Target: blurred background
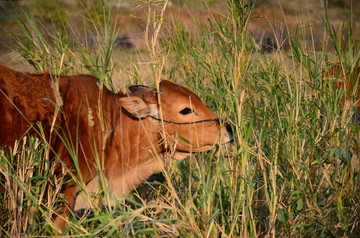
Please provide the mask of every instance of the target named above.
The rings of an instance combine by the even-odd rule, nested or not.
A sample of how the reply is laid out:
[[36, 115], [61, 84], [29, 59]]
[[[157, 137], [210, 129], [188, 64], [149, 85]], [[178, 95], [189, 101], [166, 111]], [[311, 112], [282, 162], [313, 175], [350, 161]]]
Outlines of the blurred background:
[[[257, 0], [249, 22], [248, 37], [255, 40], [259, 47], [265, 52], [270, 53], [276, 49], [289, 50], [288, 36], [298, 34], [300, 29], [306, 28], [308, 33], [307, 39], [304, 43], [317, 50], [322, 50], [324, 39], [326, 35], [323, 23], [324, 8], [327, 8], [331, 24], [338, 30], [351, 23], [355, 33], [359, 27], [360, 11], [360, 1], [344, 0], [312, 1], [272, 0]], [[60, 32], [68, 34], [68, 39], [76, 39], [77, 43], [81, 42], [90, 46], [97, 41], [98, 34], [89, 34], [89, 24], [85, 24], [89, 21], [97, 32], [101, 27], [105, 11], [102, 0], [0, 0], [0, 62], [23, 69], [23, 59], [19, 58], [17, 54], [11, 51], [14, 42], [13, 38], [16, 33], [22, 31], [19, 27], [18, 21], [22, 21], [23, 13], [31, 15], [49, 32], [54, 34]], [[145, 48], [144, 35], [147, 19], [147, 9], [141, 6], [151, 1], [114, 0], [107, 3], [111, 13], [110, 25], [116, 26], [117, 30], [114, 48], [114, 59], [122, 58], [121, 54], [127, 55], [137, 53]], [[164, 17], [166, 22], [173, 21], [180, 22], [189, 33], [196, 34], [198, 26], [209, 27], [209, 20], [228, 16], [228, 2], [221, 0], [173, 0], [168, 2]], [[165, 26], [161, 30], [162, 35], [166, 35], [170, 31]], [[100, 28], [94, 25], [99, 22]]]

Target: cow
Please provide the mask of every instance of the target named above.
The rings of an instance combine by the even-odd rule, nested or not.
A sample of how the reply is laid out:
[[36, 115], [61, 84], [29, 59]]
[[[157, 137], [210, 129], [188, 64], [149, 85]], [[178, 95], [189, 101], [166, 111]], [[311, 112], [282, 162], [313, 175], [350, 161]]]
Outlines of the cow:
[[[13, 70], [0, 64], [0, 147], [11, 148], [16, 140], [20, 139], [25, 133], [39, 137], [49, 144], [54, 157], [61, 159], [60, 167], [68, 170], [59, 169], [59, 174], [77, 169], [76, 179], [64, 185], [62, 191], [68, 204], [55, 219], [56, 226], [62, 232], [67, 226], [66, 218], [70, 211], [91, 207], [83, 195], [84, 191], [90, 193], [98, 191], [100, 174], [105, 179], [109, 193], [115, 200], [120, 200], [154, 173], [162, 170], [164, 161], [158, 158], [168, 152], [178, 152], [181, 158], [190, 153], [210, 150], [217, 144], [229, 143], [232, 139], [231, 126], [222, 120], [204, 104], [198, 96], [184, 87], [166, 80], [160, 82], [157, 90], [143, 85], [130, 86], [126, 93], [115, 93], [98, 85], [99, 80], [93, 76], [85, 74], [67, 76], [63, 75], [59, 76], [48, 73], [38, 74], [31, 74]], [[81, 191], [75, 180], [83, 182], [86, 187]], [[44, 133], [39, 132], [39, 121]]]
[[[360, 67], [356, 68], [351, 72], [350, 73], [348, 77], [348, 81], [345, 77], [344, 72], [341, 66], [341, 65], [336, 64], [338, 65], [332, 65], [329, 71], [328, 70], [327, 76], [331, 76], [339, 79], [341, 79], [336, 82], [336, 86], [338, 89], [343, 88], [344, 88], [345, 92], [344, 99], [341, 103], [342, 108], [343, 107], [347, 104], [352, 104], [351, 101], [353, 101], [353, 104], [355, 108], [360, 108], [360, 85], [359, 87], [360, 82], [359, 78], [360, 74]], [[354, 102], [352, 99], [351, 92], [354, 88], [355, 86], [356, 88]], [[353, 83], [356, 82], [358, 83]]]
[[344, 93], [339, 105], [344, 113], [351, 107], [355, 108], [354, 109], [354, 113], [352, 118], [354, 123], [360, 124], [360, 67], [356, 67], [350, 72], [348, 76], [345, 76], [344, 69], [340, 64], [333, 64], [330, 68], [325, 74], [326, 77], [335, 77], [337, 80], [335, 84], [337, 89], [343, 89]]

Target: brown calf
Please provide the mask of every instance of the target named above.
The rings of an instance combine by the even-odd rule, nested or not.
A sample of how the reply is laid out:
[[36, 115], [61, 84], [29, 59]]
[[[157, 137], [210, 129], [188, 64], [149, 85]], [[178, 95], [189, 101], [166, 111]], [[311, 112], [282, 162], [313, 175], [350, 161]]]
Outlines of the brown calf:
[[[156, 156], [170, 150], [189, 153], [209, 150], [216, 144], [229, 142], [232, 137], [230, 128], [219, 120], [216, 114], [206, 107], [197, 95], [183, 87], [168, 81], [162, 81], [159, 86], [159, 92], [148, 87], [139, 85], [131, 86], [127, 94], [116, 94], [106, 89], [100, 91], [97, 85], [98, 79], [90, 75], [61, 76], [57, 88], [51, 74], [29, 74], [12, 70], [0, 64], [0, 146], [10, 147], [30, 128], [29, 133], [38, 136], [36, 122], [40, 122], [45, 131], [45, 136], [55, 154], [59, 156], [66, 166], [71, 169], [75, 168], [72, 154], [76, 153], [82, 181], [86, 184], [86, 191], [90, 193], [98, 191], [98, 174], [95, 164], [98, 157], [102, 173], [106, 179], [111, 196], [117, 199], [121, 199], [122, 195], [127, 194], [154, 173], [161, 170], [163, 166], [162, 161]], [[75, 210], [89, 207], [88, 201], [78, 194], [79, 189], [74, 182], [70, 182], [63, 188], [69, 207]], [[68, 210], [64, 208], [63, 214], [56, 218], [56, 223], [62, 231], [67, 225], [64, 218], [68, 215]], [[56, 102], [62, 101], [61, 112], [54, 116]]]
[[[353, 102], [355, 108], [360, 108], [360, 79], [359, 81], [360, 73], [360, 68], [356, 68], [352, 73], [351, 72], [348, 79], [345, 78], [343, 70], [340, 65], [333, 65], [328, 72], [327, 75], [328, 76], [336, 77], [340, 79], [337, 83], [336, 81], [336, 85], [337, 89], [344, 88], [345, 92], [344, 100], [342, 100], [341, 105], [343, 107], [346, 105], [351, 105], [352, 103], [350, 102]], [[355, 88], [353, 87], [357, 87], [354, 89], [356, 90], [355, 94], [355, 98], [351, 96], [351, 91]], [[353, 83], [357, 81], [357, 85]]]

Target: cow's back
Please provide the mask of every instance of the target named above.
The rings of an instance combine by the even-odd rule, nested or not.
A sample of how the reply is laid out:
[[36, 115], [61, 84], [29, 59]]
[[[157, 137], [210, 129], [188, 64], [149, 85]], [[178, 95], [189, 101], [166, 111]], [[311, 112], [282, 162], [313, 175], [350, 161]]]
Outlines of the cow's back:
[[[45, 127], [50, 126], [52, 121], [55, 107], [53, 102], [55, 100], [53, 91], [51, 85], [51, 79], [44, 74], [40, 76], [31, 75], [24, 73], [12, 70], [4, 66], [0, 65], [0, 112], [3, 114], [0, 117], [0, 145], [13, 146], [15, 140], [20, 138], [29, 128], [32, 125], [37, 122], [41, 122]], [[36, 133], [37, 128], [35, 127], [29, 131]]]

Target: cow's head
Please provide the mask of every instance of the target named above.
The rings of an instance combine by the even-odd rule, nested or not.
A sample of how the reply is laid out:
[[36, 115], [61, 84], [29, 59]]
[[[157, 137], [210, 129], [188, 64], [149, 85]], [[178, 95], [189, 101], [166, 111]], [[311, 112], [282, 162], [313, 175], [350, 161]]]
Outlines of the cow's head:
[[174, 145], [177, 151], [190, 152], [206, 151], [212, 148], [217, 144], [226, 143], [232, 140], [232, 135], [230, 126], [224, 123], [218, 118], [216, 114], [206, 107], [199, 97], [189, 90], [181, 86], [168, 81], [162, 81], [159, 86], [159, 93], [151, 88], [145, 86], [139, 85], [129, 87], [130, 93], [126, 96], [120, 99], [122, 107], [133, 116], [140, 119], [148, 118], [162, 126], [166, 141]]

